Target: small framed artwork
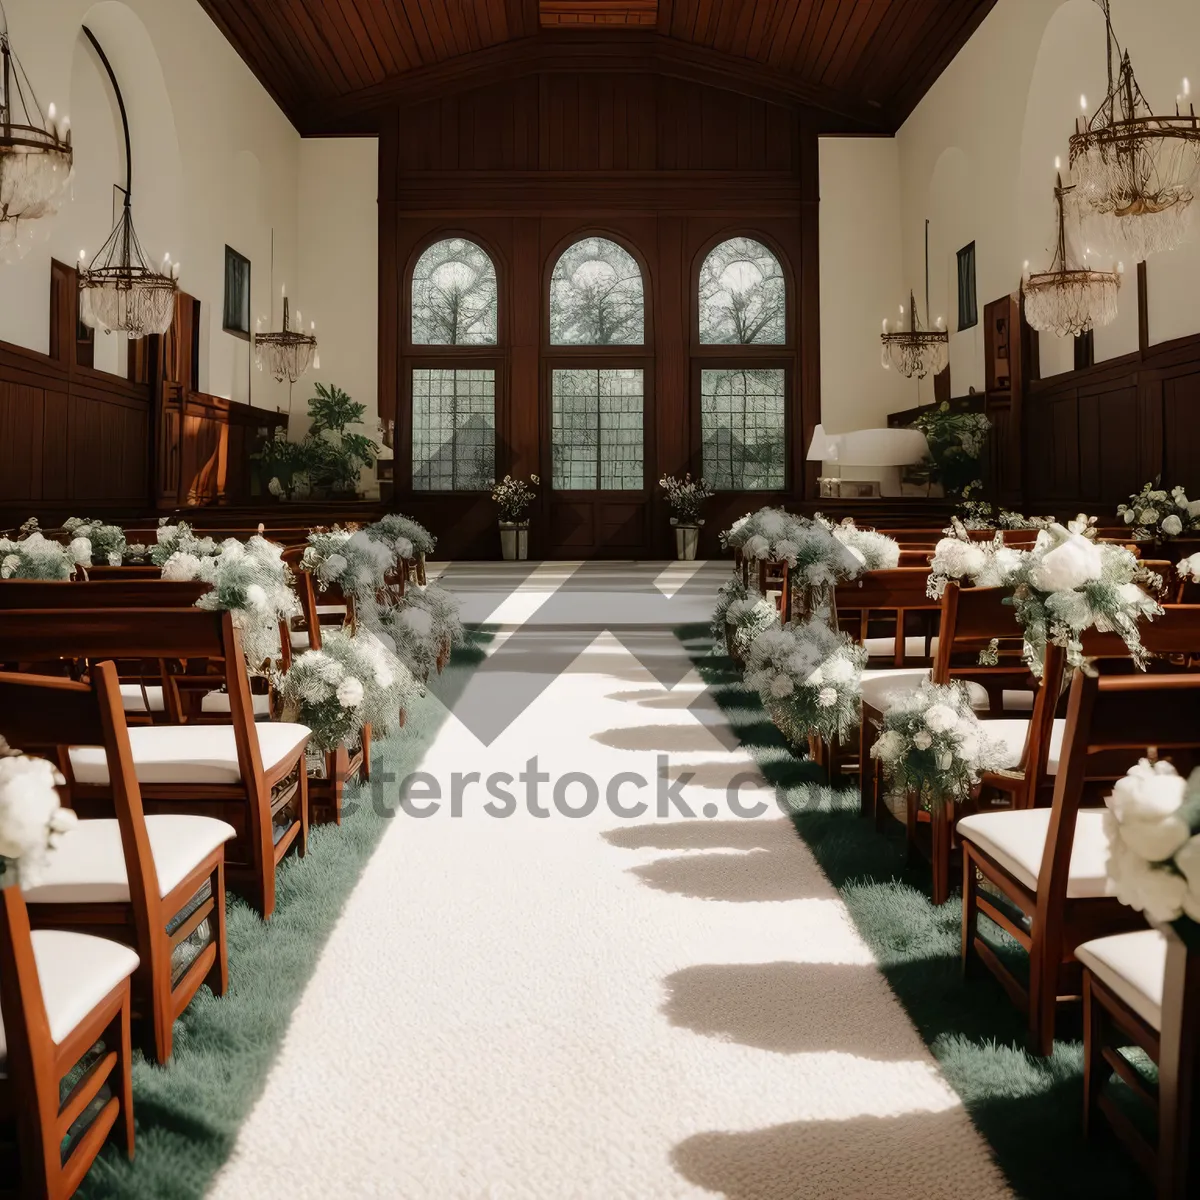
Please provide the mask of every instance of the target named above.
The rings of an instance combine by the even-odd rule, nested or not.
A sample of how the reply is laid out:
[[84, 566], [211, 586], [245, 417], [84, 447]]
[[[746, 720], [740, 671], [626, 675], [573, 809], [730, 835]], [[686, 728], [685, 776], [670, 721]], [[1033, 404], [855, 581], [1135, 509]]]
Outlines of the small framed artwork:
[[225, 279], [223, 313], [223, 327], [226, 332], [248, 339], [250, 335], [251, 264], [248, 258], [226, 244], [225, 251]]

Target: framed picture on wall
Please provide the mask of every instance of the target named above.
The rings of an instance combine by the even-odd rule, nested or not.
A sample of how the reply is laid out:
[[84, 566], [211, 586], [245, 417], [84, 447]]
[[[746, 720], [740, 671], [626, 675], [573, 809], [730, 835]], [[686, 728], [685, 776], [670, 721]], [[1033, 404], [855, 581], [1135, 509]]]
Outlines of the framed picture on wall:
[[248, 339], [250, 335], [251, 264], [248, 258], [226, 244], [225, 251], [225, 279], [223, 313], [223, 327], [226, 332]]

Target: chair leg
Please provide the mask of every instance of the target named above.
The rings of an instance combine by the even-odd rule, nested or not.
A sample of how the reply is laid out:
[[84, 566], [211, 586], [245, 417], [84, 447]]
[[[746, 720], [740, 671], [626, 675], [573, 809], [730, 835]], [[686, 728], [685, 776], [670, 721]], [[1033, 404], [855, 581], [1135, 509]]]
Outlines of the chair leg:
[[942, 905], [949, 899], [950, 889], [950, 860], [952, 819], [950, 803], [944, 801], [934, 808], [931, 818], [931, 836], [932, 900], [935, 905]]
[[210, 884], [214, 905], [213, 917], [216, 957], [205, 981], [216, 996], [221, 997], [227, 993], [229, 980], [224, 879], [224, 864], [222, 859], [217, 865], [210, 878]]
[[361, 753], [362, 757], [359, 777], [361, 782], [366, 783], [370, 781], [371, 759], [371, 728], [369, 724], [363, 726], [361, 736]]
[[121, 1115], [120, 1120], [121, 1137], [126, 1156], [131, 1160], [135, 1157], [135, 1135], [132, 1078], [132, 1051], [130, 1005], [130, 997], [127, 991], [119, 1016], [114, 1024], [119, 1045], [115, 1074], [114, 1084], [119, 1097]]
[[1053, 1049], [1061, 948], [1061, 938], [1038, 930], [1036, 924], [1031, 932], [1030, 975], [1028, 1002], [1029, 1048], [1031, 1053], [1045, 1057], [1050, 1055]]
[[917, 794], [910, 789], [905, 795], [906, 813], [906, 860], [910, 865], [917, 856], [916, 836], [918, 821], [919, 802]]
[[[162, 1066], [170, 1060], [173, 1049], [173, 1003], [169, 965], [166, 972], [158, 972], [156, 978], [152, 980], [153, 1008], [150, 1023], [152, 1034], [154, 1059]], [[166, 964], [170, 963], [170, 948], [169, 941], [163, 933], [163, 937]]]
[[961, 964], [963, 978], [970, 978], [977, 961], [975, 947], [978, 925], [978, 881], [975, 864], [968, 844], [963, 842], [962, 927]]
[[1091, 973], [1085, 970], [1083, 988], [1084, 1041], [1084, 1081], [1083, 1130], [1085, 1138], [1093, 1134], [1093, 1118], [1097, 1110], [1097, 1103], [1104, 1085], [1111, 1074], [1103, 1054], [1107, 1024], [1103, 1007], [1096, 999], [1092, 986]]

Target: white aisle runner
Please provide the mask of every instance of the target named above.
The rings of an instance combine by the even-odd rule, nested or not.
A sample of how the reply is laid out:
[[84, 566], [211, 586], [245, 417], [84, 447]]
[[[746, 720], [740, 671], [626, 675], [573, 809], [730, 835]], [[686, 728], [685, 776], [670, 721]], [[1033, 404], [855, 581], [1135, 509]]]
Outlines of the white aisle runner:
[[[757, 821], [732, 816], [726, 803], [727, 781], [754, 768], [743, 751], [725, 751], [712, 705], [688, 709], [702, 687], [694, 673], [668, 692], [612, 634], [603, 633], [488, 748], [452, 716], [423, 764], [442, 789], [442, 810], [421, 820], [401, 813], [387, 830], [319, 961], [267, 1085], [211, 1195], [223, 1198], [393, 1197], [408, 1200], [645, 1200], [722, 1195], [740, 1200], [957, 1198], [983, 1200], [1008, 1193], [981, 1140], [873, 963], [832, 888], [774, 805]], [[516, 782], [517, 813], [505, 819], [488, 816], [483, 783], [467, 783], [460, 818], [450, 815], [453, 773], [519, 773], [536, 754], [546, 818], [525, 811], [525, 785]], [[585, 772], [599, 784], [600, 806], [588, 817], [569, 819], [553, 809], [553, 784], [569, 772]], [[656, 774], [664, 753], [671, 773], [696, 773], [682, 795], [696, 816], [655, 817]], [[638, 772], [651, 785], [640, 793], [626, 780], [619, 802], [650, 801], [647, 815], [623, 820], [605, 808], [604, 791], [619, 772]], [[570, 805], [583, 804], [586, 784], [575, 780], [564, 793]], [[760, 784], [741, 789], [743, 804], [772, 795]]]

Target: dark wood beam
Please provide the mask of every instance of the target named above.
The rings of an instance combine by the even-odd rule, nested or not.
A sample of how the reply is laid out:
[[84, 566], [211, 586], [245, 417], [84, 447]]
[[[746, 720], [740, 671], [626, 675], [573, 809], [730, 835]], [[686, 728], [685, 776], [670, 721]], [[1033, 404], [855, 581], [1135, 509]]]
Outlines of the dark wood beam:
[[653, 33], [623, 30], [615, 33], [595, 30], [585, 33], [551, 31], [451, 58], [330, 100], [311, 103], [294, 122], [305, 136], [375, 133], [384, 110], [543, 72], [651, 72], [704, 84], [775, 103], [812, 110], [822, 133], [893, 133], [883, 109], [849, 95], [805, 82], [792, 74]]

